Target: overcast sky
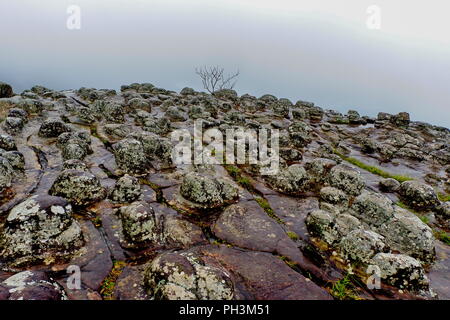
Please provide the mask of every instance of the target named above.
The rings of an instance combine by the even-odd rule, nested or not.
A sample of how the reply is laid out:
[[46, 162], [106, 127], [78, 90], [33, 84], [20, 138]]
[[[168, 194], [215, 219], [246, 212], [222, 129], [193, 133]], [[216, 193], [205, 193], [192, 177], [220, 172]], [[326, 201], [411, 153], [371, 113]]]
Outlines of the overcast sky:
[[[401, 0], [309, 0], [95, 0], [0, 0], [0, 81], [8, 82], [19, 92], [39, 83], [54, 89], [68, 89], [82, 87], [119, 88], [121, 84], [136, 82], [150, 82], [158, 86], [177, 91], [186, 86], [201, 90], [201, 83], [193, 71], [196, 66], [215, 64], [222, 65], [231, 72], [238, 68], [241, 73], [236, 89], [240, 94], [249, 93], [258, 96], [267, 93], [282, 97], [312, 101], [320, 106], [345, 112], [349, 109], [357, 109], [361, 114], [375, 116], [379, 111], [392, 112], [409, 111], [413, 119], [450, 127], [450, 0], [413, 1]], [[69, 30], [66, 26], [68, 15], [66, 11], [69, 5], [78, 5], [81, 9], [81, 30]], [[366, 27], [369, 5], [377, 5], [381, 10], [381, 29], [375, 31]]]

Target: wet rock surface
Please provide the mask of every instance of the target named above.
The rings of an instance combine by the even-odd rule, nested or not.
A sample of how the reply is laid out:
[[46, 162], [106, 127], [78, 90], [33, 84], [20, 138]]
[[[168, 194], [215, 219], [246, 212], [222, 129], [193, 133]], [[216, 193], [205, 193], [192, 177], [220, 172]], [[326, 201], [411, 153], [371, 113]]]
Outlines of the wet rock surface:
[[[222, 90], [211, 95], [186, 88], [179, 93], [156, 87], [150, 83], [123, 85], [120, 91], [90, 88], [58, 92], [38, 85], [16, 96], [10, 86], [0, 82], [0, 103], [7, 106], [0, 127], [0, 299], [62, 300], [67, 299], [329, 299], [340, 298], [333, 285], [351, 274], [354, 288], [345, 298], [378, 299], [450, 299], [449, 195], [450, 191], [450, 133], [449, 129], [413, 121], [406, 112], [395, 115], [380, 112], [376, 119], [361, 115], [356, 109], [343, 113], [325, 109], [305, 101], [292, 101], [267, 94], [259, 98], [247, 94], [240, 96], [233, 90]], [[172, 135], [177, 129], [194, 137], [194, 121], [200, 121], [203, 130], [214, 129], [225, 135], [228, 129], [277, 129], [279, 134], [279, 171], [274, 175], [263, 175], [268, 163], [238, 163], [239, 155], [236, 148], [234, 163], [225, 164], [212, 162], [177, 163], [172, 156], [181, 150]], [[369, 270], [376, 270], [381, 281], [381, 289], [370, 289], [365, 283], [372, 274]], [[223, 138], [224, 146], [231, 141], [248, 153], [251, 142]], [[209, 154], [203, 149], [200, 157], [211, 159], [221, 151], [217, 148]], [[203, 145], [201, 141], [192, 140], [191, 147]], [[72, 276], [81, 274], [79, 282]]]

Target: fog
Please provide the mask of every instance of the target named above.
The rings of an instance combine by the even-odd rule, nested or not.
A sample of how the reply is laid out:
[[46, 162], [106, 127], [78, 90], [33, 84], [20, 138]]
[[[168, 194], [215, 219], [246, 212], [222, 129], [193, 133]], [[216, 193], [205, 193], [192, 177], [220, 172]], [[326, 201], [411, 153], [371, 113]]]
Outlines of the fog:
[[[135, 82], [150, 82], [158, 86], [178, 91], [187, 85], [201, 91], [201, 82], [194, 71], [195, 67], [205, 65], [221, 65], [231, 72], [240, 69], [240, 76], [235, 89], [241, 94], [248, 93], [258, 96], [269, 93], [296, 101], [300, 99], [314, 102], [320, 106], [345, 112], [350, 109], [356, 109], [363, 115], [375, 116], [379, 111], [394, 113], [405, 111], [410, 113], [412, 119], [450, 127], [450, 21], [447, 17], [450, 12], [449, 1], [359, 0], [338, 1], [262, 0], [70, 0], [0, 0], [0, 80], [11, 84], [18, 93], [38, 83], [57, 90], [90, 87], [119, 89], [120, 85]], [[66, 27], [68, 5], [78, 5], [81, 10], [81, 30], [71, 30]], [[369, 15], [366, 8], [376, 4], [381, 10], [380, 29], [369, 29], [366, 24]]]

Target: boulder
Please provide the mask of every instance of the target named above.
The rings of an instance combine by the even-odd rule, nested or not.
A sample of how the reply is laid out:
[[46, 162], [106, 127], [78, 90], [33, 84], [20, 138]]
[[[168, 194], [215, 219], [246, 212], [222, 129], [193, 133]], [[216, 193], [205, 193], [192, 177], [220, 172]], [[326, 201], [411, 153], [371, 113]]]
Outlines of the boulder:
[[355, 198], [351, 207], [352, 214], [358, 218], [363, 222], [367, 223], [368, 225], [378, 227], [384, 224], [391, 219], [394, 215], [394, 210], [392, 201], [388, 198], [378, 193], [365, 191], [362, 194]]
[[3, 150], [8, 151], [17, 150], [17, 148], [14, 140], [11, 136], [2, 134], [0, 134], [0, 149], [5, 149]]
[[185, 176], [180, 187], [180, 194], [186, 199], [198, 205], [203, 209], [220, 207], [233, 202], [238, 198], [238, 189], [231, 183], [223, 179], [217, 178], [213, 178], [199, 174], [200, 173], [191, 172]]
[[267, 176], [267, 180], [270, 186], [275, 190], [283, 193], [292, 194], [300, 194], [308, 190], [310, 183], [310, 178], [306, 171], [302, 166], [298, 164], [294, 164], [283, 170], [277, 175]]
[[365, 186], [365, 182], [360, 173], [356, 170], [344, 164], [341, 164], [336, 166], [331, 169], [328, 177], [330, 185], [343, 191], [353, 196], [358, 196], [362, 190]]
[[149, 165], [148, 160], [144, 152], [143, 146], [141, 142], [135, 139], [129, 138], [117, 142], [114, 146], [114, 151], [115, 159], [117, 164], [120, 169], [127, 173], [140, 173], [144, 172], [148, 169]]
[[[52, 301], [67, 300], [67, 296], [63, 288], [46, 273], [41, 271], [23, 271], [12, 276], [0, 283], [0, 300], [40, 300]], [[1, 290], [2, 286], [5, 290], [6, 294], [2, 299], [1, 294]]]
[[0, 82], [0, 98], [9, 98], [13, 96], [13, 91], [12, 87], [8, 84], [3, 82]]
[[126, 174], [117, 181], [112, 192], [111, 197], [113, 201], [124, 203], [130, 203], [136, 201], [141, 195], [141, 187], [138, 179], [134, 177], [130, 176]]
[[379, 185], [380, 190], [384, 192], [394, 193], [397, 192], [400, 186], [400, 184], [397, 180], [390, 178], [386, 178], [388, 179], [384, 179], [380, 180]]
[[422, 210], [433, 209], [440, 205], [440, 202], [433, 188], [428, 185], [418, 181], [410, 180], [412, 181], [406, 181], [401, 184], [398, 192], [405, 203], [417, 210]]
[[361, 229], [356, 229], [358, 230], [354, 230], [347, 235], [339, 242], [338, 247], [341, 255], [348, 260], [353, 262], [357, 262], [361, 263], [368, 264], [373, 256], [378, 253], [383, 251], [385, 249], [384, 238], [379, 234], [375, 232]]
[[7, 217], [4, 228], [0, 236], [1, 259], [11, 266], [17, 266], [38, 264], [42, 263], [49, 264], [59, 260], [68, 258], [78, 250], [84, 243], [83, 237], [80, 226], [72, 217], [72, 207], [67, 201], [61, 198], [44, 195], [37, 195], [29, 198], [16, 206], [12, 209]]
[[382, 281], [396, 287], [414, 291], [427, 290], [429, 286], [429, 281], [425, 274], [420, 262], [409, 256], [401, 254], [382, 253], [378, 253], [371, 259], [370, 264], [378, 266], [380, 271], [380, 277]]
[[106, 194], [106, 190], [101, 186], [100, 182], [96, 176], [89, 172], [80, 170], [67, 169], [62, 171], [53, 184], [49, 192], [51, 195], [60, 196], [69, 200], [73, 205], [82, 206], [89, 205], [105, 198]]
[[149, 265], [145, 274], [145, 284], [148, 289], [150, 294], [154, 299], [161, 300], [230, 300], [234, 297], [234, 290], [233, 283], [228, 272], [221, 268], [202, 262], [201, 258], [189, 252], [166, 252], [155, 258]]
[[39, 136], [46, 138], [55, 138], [62, 134], [63, 133], [72, 131], [71, 130], [71, 128], [62, 121], [58, 119], [46, 119], [42, 124], [39, 130]]

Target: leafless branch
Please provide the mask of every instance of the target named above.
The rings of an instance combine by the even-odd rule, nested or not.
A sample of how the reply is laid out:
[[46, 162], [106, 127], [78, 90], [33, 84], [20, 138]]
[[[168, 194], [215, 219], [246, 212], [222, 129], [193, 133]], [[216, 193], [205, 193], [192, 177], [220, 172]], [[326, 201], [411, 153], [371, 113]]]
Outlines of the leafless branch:
[[237, 80], [236, 79], [239, 75], [239, 69], [236, 73], [232, 74], [225, 75], [224, 68], [217, 66], [206, 66], [195, 69], [196, 74], [200, 76], [203, 86], [208, 92], [212, 94], [218, 90], [227, 89], [233, 89], [236, 84]]

